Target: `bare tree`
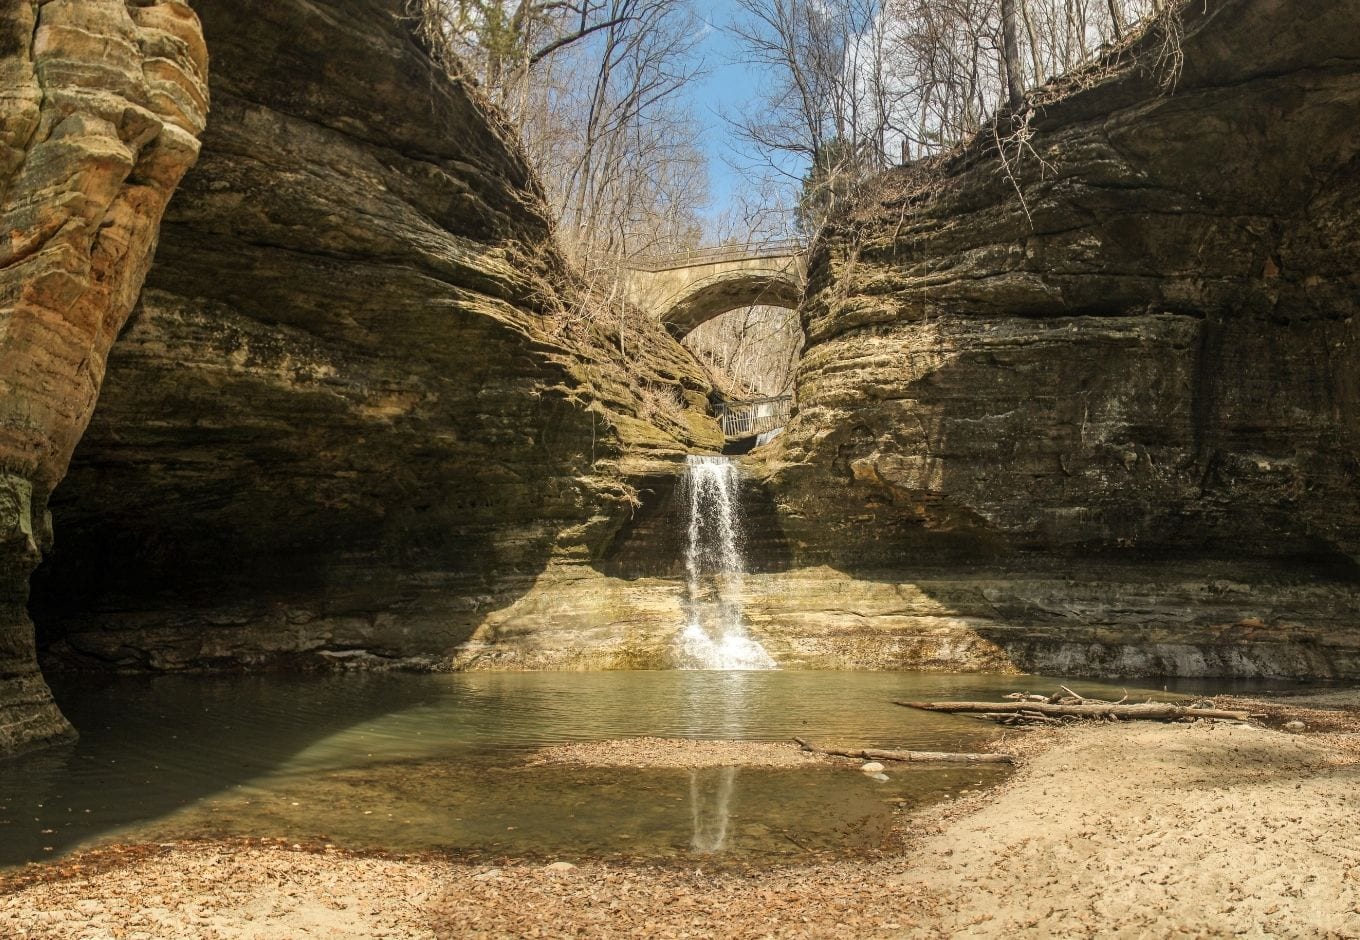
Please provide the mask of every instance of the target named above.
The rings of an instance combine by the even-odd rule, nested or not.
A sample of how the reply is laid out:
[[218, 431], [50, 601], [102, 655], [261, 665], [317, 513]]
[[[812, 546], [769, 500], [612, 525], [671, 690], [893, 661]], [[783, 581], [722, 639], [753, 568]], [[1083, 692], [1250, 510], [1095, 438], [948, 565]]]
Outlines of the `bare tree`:
[[[729, 118], [736, 134], [761, 157], [760, 172], [798, 186], [810, 179], [809, 191], [797, 202], [815, 207], [814, 218], [832, 211], [845, 189], [841, 181], [858, 178], [889, 163], [886, 153], [888, 121], [895, 105], [883, 73], [885, 51], [877, 0], [735, 0], [741, 16], [731, 27], [747, 61], [765, 73], [757, 105]], [[808, 177], [807, 167], [815, 167], [815, 176]]]
[[764, 157], [766, 176], [809, 191], [822, 201], [817, 214], [832, 210], [858, 182], [886, 164], [939, 152], [976, 133], [1003, 104], [1019, 112], [1027, 90], [1080, 64], [1103, 47], [1121, 41], [1134, 24], [1165, 9], [1163, 0], [760, 0], [736, 0], [744, 16], [733, 29], [749, 60], [766, 73], [755, 117], [733, 119], [739, 135]]
[[624, 17], [605, 0], [411, 0], [429, 29], [451, 44], [462, 72], [501, 98], [517, 91], [531, 69], [554, 53], [597, 32], [620, 24]]
[[[1012, 111], [1017, 111], [1023, 106], [1024, 94], [1023, 75], [1020, 63], [1020, 50], [1017, 29], [1016, 3], [1024, 0], [1000, 0], [1002, 35], [1003, 61], [1006, 84], [1008, 104]], [[1113, 9], [1114, 0], [1110, 0]]]
[[[694, 203], [702, 203], [706, 190], [705, 163], [696, 143], [697, 128], [677, 102], [680, 93], [701, 68], [694, 51], [699, 32], [683, 0], [610, 0], [612, 24], [558, 65], [557, 74], [565, 76], [561, 94], [543, 103], [543, 114], [526, 131], [526, 139], [544, 173], [551, 194], [562, 212], [564, 240], [577, 259], [591, 268], [662, 250], [692, 246], [702, 231]], [[574, 131], [570, 139], [541, 137], [537, 128], [564, 125]]]
[[561, 220], [559, 230], [564, 246], [591, 278], [609, 278], [628, 257], [696, 243], [702, 231], [697, 209], [707, 200], [705, 161], [697, 146], [695, 124], [679, 102], [681, 92], [703, 67], [694, 50], [700, 34], [687, 0], [412, 0], [426, 32], [448, 48], [450, 65], [478, 84], [519, 132]]
[[720, 390], [730, 398], [737, 399], [783, 395], [792, 391], [795, 367], [804, 339], [797, 314], [785, 308], [758, 305], [735, 310], [702, 324], [691, 332], [683, 342], [708, 368]]

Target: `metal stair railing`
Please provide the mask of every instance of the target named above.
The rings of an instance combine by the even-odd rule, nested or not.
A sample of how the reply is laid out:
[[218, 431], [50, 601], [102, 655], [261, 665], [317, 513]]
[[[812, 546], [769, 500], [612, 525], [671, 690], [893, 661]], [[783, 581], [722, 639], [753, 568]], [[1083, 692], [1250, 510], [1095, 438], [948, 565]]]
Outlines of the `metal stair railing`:
[[791, 416], [793, 399], [790, 394], [747, 401], [725, 402], [718, 404], [715, 408], [725, 439], [738, 439], [755, 436], [785, 426]]

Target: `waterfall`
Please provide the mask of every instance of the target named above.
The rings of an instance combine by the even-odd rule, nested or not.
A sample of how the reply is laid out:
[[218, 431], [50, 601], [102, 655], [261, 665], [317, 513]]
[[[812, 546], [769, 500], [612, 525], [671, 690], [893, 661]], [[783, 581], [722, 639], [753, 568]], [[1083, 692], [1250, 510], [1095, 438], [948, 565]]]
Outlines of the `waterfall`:
[[686, 558], [687, 580], [686, 611], [687, 622], [679, 641], [680, 662], [683, 668], [733, 670], [778, 668], [766, 649], [745, 634], [742, 599], [745, 569], [742, 553], [739, 490], [740, 483], [737, 468], [727, 457], [689, 456], [681, 492], [687, 503], [688, 517]]

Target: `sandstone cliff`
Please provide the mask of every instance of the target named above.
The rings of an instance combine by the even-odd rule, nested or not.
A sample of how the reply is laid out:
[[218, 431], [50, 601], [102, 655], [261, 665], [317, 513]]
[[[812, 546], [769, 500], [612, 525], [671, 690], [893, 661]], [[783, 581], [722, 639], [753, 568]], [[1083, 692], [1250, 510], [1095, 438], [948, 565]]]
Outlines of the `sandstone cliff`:
[[[1168, 75], [1162, 32], [1037, 95], [1027, 148], [1008, 145], [1016, 179], [1004, 175], [990, 132], [946, 160], [901, 169], [868, 189], [878, 197], [829, 229], [813, 256], [803, 315], [809, 338], [799, 375], [800, 414], [783, 439], [748, 459], [746, 623], [782, 666], [1034, 670], [1105, 675], [1360, 675], [1356, 557], [1356, 323], [1357, 100], [1360, 96], [1353, 4], [1224, 0], [1184, 8], [1183, 70]], [[490, 613], [458, 654], [460, 665], [501, 668], [673, 664], [677, 631], [684, 620], [683, 511], [669, 475], [640, 480], [644, 503], [591, 564]]]
[[[803, 314], [809, 342], [797, 377], [800, 414], [767, 467], [801, 571], [827, 565], [829, 619], [848, 635], [878, 630], [910, 646], [934, 631], [938, 644], [897, 658], [931, 660], [950, 643], [994, 662], [1101, 672], [1360, 673], [1355, 570], [1360, 557], [1360, 384], [1360, 222], [1360, 34], [1355, 3], [1219, 0], [1183, 9], [1183, 69], [1169, 73], [1164, 29], [1035, 95], [1027, 142], [1004, 145], [1013, 174], [1004, 172], [995, 141], [1017, 128], [1006, 115], [955, 156], [894, 171], [872, 188], [875, 197], [829, 229], [815, 254]], [[858, 618], [833, 613], [852, 584], [861, 584]]]
[[98, 409], [53, 504], [58, 544], [35, 582], [34, 612], [54, 663], [160, 669], [439, 661], [481, 625], [487, 614], [589, 557], [630, 512], [629, 472], [721, 441], [705, 410], [708, 384], [695, 363], [658, 325], [636, 324], [623, 339], [629, 364], [618, 353], [619, 338], [583, 315], [584, 298], [553, 242], [547, 206], [517, 145], [467, 88], [439, 72], [417, 42], [400, 0], [195, 0], [213, 62], [213, 109], [200, 158], [165, 217], [157, 259], [131, 323], [113, 350]]
[[13, 0], [0, 9], [0, 226], [8, 234], [0, 249], [0, 753], [70, 734], [36, 668], [32, 627], [25, 608], [29, 575], [51, 538], [47, 498], [61, 478], [94, 407], [109, 350], [135, 302], [152, 257], [160, 218], [183, 173], [194, 161], [207, 109], [207, 57], [195, 15], [181, 0]]

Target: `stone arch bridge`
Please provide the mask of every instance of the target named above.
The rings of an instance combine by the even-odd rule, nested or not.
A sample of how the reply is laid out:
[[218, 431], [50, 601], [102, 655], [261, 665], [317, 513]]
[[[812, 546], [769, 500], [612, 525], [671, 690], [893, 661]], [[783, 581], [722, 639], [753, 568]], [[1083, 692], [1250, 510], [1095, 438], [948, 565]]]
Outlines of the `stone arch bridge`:
[[627, 299], [664, 323], [673, 335], [682, 337], [706, 321], [734, 309], [757, 304], [795, 308], [800, 300], [805, 285], [807, 250], [803, 241], [791, 241], [752, 246], [721, 247], [697, 250], [651, 262], [635, 262], [622, 281]]

